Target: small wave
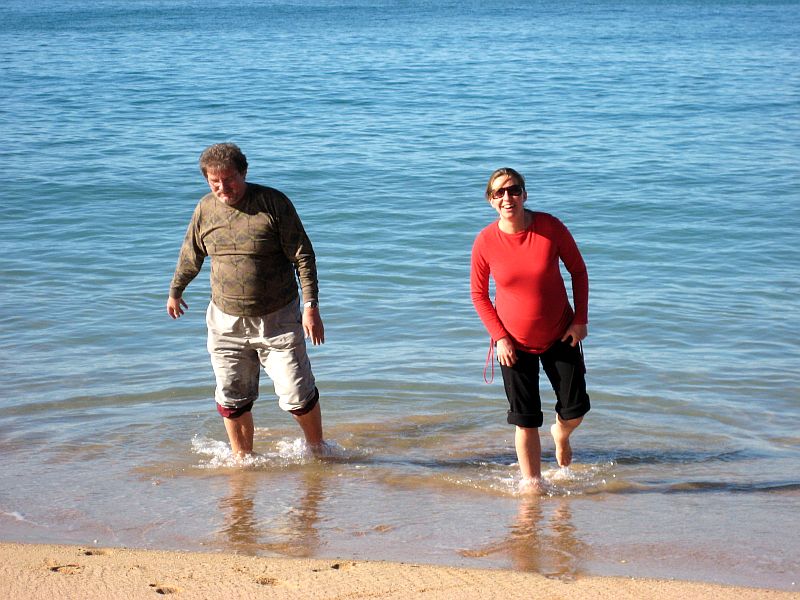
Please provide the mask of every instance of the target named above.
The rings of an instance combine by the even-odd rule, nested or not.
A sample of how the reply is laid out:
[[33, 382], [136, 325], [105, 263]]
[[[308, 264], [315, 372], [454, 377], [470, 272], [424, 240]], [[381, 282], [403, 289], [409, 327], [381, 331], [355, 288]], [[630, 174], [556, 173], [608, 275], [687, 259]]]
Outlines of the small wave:
[[620, 465], [628, 466], [672, 464], [696, 464], [716, 462], [723, 462], [727, 463], [754, 459], [763, 457], [763, 455], [750, 451], [741, 450], [715, 451], [668, 449], [617, 449], [613, 451], [599, 451], [583, 450], [581, 455], [590, 461], [600, 461], [611, 460]]
[[737, 482], [715, 481], [695, 481], [691, 482], [682, 482], [669, 485], [665, 491], [667, 493], [689, 493], [712, 492], [749, 493], [788, 493], [800, 491], [800, 483], [796, 482]]
[[24, 515], [17, 511], [6, 511], [0, 510], [0, 517], [7, 517], [19, 522], [25, 523], [37, 526], [42, 526], [38, 523], [27, 519]]

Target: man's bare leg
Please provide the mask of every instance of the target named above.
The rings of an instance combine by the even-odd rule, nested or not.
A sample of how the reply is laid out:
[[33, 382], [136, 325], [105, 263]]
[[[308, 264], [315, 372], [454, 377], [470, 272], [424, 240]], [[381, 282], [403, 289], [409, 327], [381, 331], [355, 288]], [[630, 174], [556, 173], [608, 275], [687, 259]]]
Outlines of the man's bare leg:
[[241, 458], [253, 453], [254, 426], [252, 413], [248, 411], [236, 418], [223, 418], [226, 429], [234, 456]]
[[538, 428], [527, 428], [516, 426], [515, 437], [515, 446], [522, 477], [522, 480], [519, 491], [537, 493], [541, 491], [541, 446]]
[[569, 420], [563, 420], [560, 416], [556, 415], [556, 423], [552, 425], [550, 431], [555, 443], [555, 449], [556, 459], [560, 467], [565, 467], [570, 465], [572, 461], [572, 451], [569, 439], [572, 432], [581, 424], [583, 417]]
[[307, 445], [315, 452], [321, 449], [323, 444], [323, 434], [320, 403], [317, 403], [312, 410], [305, 414], [301, 415], [293, 415], [303, 431]]

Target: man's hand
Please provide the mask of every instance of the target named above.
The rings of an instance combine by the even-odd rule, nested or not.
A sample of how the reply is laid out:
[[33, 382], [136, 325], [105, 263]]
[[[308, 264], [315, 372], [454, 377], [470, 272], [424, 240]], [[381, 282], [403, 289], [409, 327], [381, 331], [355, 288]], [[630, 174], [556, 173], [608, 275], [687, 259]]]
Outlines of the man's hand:
[[568, 342], [573, 348], [581, 341], [587, 337], [588, 333], [588, 326], [585, 324], [576, 324], [572, 323], [560, 340], [563, 342]]
[[167, 311], [170, 317], [174, 319], [178, 318], [184, 314], [184, 308], [188, 309], [188, 306], [182, 298], [175, 298], [169, 297], [167, 304]]
[[507, 336], [496, 341], [496, 351], [498, 360], [501, 365], [511, 367], [516, 363], [517, 359], [515, 349], [510, 337]]
[[324, 327], [318, 307], [306, 307], [303, 312], [302, 319], [302, 323], [305, 337], [310, 339], [313, 345], [319, 345], [324, 343]]

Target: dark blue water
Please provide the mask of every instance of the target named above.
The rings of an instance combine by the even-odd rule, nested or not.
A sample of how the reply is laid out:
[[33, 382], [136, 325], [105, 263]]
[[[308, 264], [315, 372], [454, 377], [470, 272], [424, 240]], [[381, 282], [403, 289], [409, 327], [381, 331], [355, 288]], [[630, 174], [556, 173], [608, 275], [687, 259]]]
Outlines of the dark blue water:
[[[0, 194], [0, 534], [4, 539], [320, 556], [351, 556], [526, 569], [566, 578], [586, 573], [679, 577], [795, 589], [800, 549], [791, 523], [800, 523], [800, 439], [794, 426], [800, 413], [800, 308], [797, 269], [800, 264], [800, 2], [569, 2], [565, 3], [303, 2], [10, 2], [0, 7], [0, 158], [6, 176]], [[204, 345], [207, 276], [189, 286], [187, 317], [173, 323], [163, 310], [169, 282], [190, 212], [205, 189], [196, 161], [205, 145], [232, 139], [249, 155], [249, 180], [278, 187], [293, 199], [317, 250], [327, 344], [311, 351], [334, 455], [322, 463], [307, 457], [292, 423], [278, 409], [267, 380], [255, 413], [260, 459], [244, 472], [228, 467], [224, 431], [212, 405], [213, 380]], [[475, 234], [495, 217], [481, 195], [488, 175], [499, 166], [513, 166], [528, 177], [529, 207], [554, 213], [572, 229], [589, 267], [591, 333], [585, 345], [593, 410], [575, 437], [576, 463], [566, 474], [554, 467], [551, 439], [542, 438], [551, 495], [532, 504], [515, 496], [517, 471], [501, 384], [484, 385], [482, 374], [488, 339], [468, 300], [469, 251]]]

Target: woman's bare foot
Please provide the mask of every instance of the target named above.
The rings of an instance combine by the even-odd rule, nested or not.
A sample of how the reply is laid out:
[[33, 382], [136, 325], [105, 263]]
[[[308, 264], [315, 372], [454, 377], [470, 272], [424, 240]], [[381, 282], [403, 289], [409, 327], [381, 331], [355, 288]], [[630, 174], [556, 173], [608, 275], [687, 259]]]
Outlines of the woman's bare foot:
[[542, 495], [544, 491], [543, 486], [543, 481], [539, 478], [523, 478], [520, 482], [518, 488], [519, 495]]
[[572, 430], [566, 430], [558, 421], [550, 427], [550, 431], [555, 443], [555, 449], [556, 459], [560, 467], [566, 467], [570, 465], [572, 461], [572, 450], [569, 440], [569, 436]]

